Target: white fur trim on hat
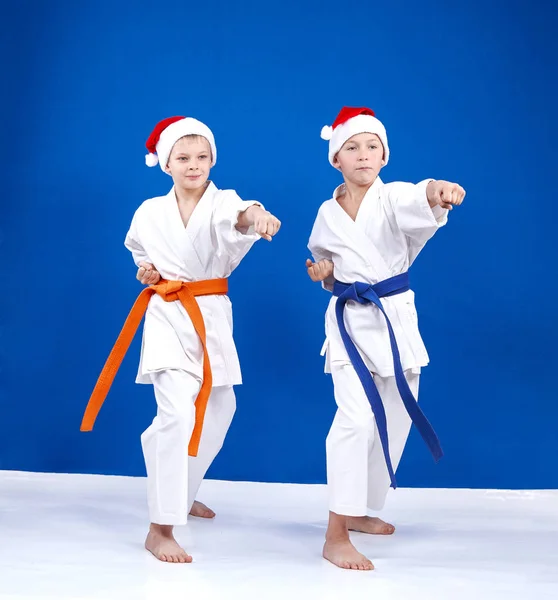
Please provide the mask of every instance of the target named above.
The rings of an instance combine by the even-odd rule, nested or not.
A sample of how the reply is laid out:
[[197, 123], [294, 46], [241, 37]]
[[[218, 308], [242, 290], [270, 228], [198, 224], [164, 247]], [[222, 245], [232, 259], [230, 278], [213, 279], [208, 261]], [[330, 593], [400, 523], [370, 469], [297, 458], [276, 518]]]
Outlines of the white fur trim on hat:
[[217, 156], [217, 152], [214, 137], [212, 132], [207, 125], [191, 117], [187, 117], [173, 123], [163, 130], [156, 147], [159, 165], [164, 172], [167, 165], [170, 154], [174, 145], [178, 140], [187, 135], [198, 135], [207, 139], [211, 148], [212, 158], [212, 167], [216, 164]]
[[372, 133], [377, 135], [381, 141], [384, 148], [384, 164], [387, 164], [389, 159], [389, 150], [386, 130], [383, 124], [374, 116], [364, 114], [360, 114], [350, 119], [333, 130], [329, 144], [329, 150], [328, 154], [329, 162], [333, 165], [334, 158], [346, 141], [355, 135], [362, 133]]

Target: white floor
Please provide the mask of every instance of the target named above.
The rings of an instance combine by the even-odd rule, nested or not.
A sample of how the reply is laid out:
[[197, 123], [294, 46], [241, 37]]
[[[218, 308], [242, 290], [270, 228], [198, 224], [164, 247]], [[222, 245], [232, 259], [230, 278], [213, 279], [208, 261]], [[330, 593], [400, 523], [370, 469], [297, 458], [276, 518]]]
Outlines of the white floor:
[[353, 535], [356, 546], [373, 560], [377, 570], [370, 572], [343, 571], [322, 560], [320, 553], [326, 525], [327, 506], [326, 487], [206, 481], [199, 498], [219, 512], [215, 521], [191, 520], [177, 536], [194, 557], [193, 565], [161, 564], [142, 548], [147, 524], [143, 479], [115, 477], [0, 472], [0, 599], [203, 600], [207, 599], [372, 600], [558, 599], [558, 491], [512, 491], [400, 489], [392, 493], [383, 517], [393, 521], [398, 531], [392, 537]]

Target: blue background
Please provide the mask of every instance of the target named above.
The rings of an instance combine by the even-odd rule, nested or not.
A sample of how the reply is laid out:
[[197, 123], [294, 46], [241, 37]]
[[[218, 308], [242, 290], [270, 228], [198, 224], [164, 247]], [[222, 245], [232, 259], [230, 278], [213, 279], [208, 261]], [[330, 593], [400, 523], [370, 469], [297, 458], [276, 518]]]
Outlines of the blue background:
[[144, 475], [139, 436], [156, 410], [151, 387], [134, 385], [140, 336], [127, 357], [92, 434], [78, 432], [82, 413], [98, 374], [140, 286], [123, 240], [135, 208], [145, 199], [169, 191], [171, 178], [144, 165], [145, 140], [158, 119], [177, 114], [193, 115], [209, 124], [216, 136], [220, 159], [211, 177], [219, 187], [236, 189], [243, 199], [259, 199], [284, 222], [282, 231], [272, 243], [259, 242], [230, 280], [237, 340], [245, 382], [237, 391], [239, 407], [224, 449], [209, 472], [212, 478], [293, 482], [325, 482], [325, 438], [335, 409], [331, 381], [319, 356], [327, 294], [306, 277], [307, 240], [318, 208], [341, 180], [327, 162], [327, 145], [319, 136], [322, 125], [331, 123], [342, 105], [370, 105], [387, 127], [392, 157], [382, 179], [412, 181], [430, 177], [459, 181], [468, 191], [466, 201], [420, 256], [412, 272], [421, 327], [432, 361], [423, 374], [420, 399], [442, 440], [447, 457], [436, 466], [415, 431], [411, 436], [398, 476], [402, 486], [558, 488], [558, 399], [553, 372], [557, 365], [556, 200], [557, 10], [550, 2], [472, 1], [449, 5], [442, 1], [365, 3], [309, 2], [129, 2], [98, 0], [94, 2], [19, 2], [3, 8], [2, 179], [1, 253], [4, 289], [1, 298], [0, 469]]

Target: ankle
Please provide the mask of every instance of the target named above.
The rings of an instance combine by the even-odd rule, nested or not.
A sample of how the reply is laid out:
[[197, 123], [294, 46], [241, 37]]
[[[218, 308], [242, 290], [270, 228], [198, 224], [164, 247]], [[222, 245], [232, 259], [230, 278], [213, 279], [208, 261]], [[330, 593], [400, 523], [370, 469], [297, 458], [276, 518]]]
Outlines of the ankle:
[[167, 525], [163, 525], [151, 523], [149, 529], [150, 533], [157, 534], [165, 536], [172, 536], [173, 526]]
[[325, 540], [326, 544], [334, 544], [347, 543], [351, 543], [350, 538], [348, 534], [337, 533], [333, 534], [326, 533]]
[[333, 527], [329, 526], [327, 530], [325, 536], [326, 542], [331, 543], [335, 542], [336, 543], [347, 541], [350, 541], [349, 532], [348, 528], [345, 526], [337, 527]]

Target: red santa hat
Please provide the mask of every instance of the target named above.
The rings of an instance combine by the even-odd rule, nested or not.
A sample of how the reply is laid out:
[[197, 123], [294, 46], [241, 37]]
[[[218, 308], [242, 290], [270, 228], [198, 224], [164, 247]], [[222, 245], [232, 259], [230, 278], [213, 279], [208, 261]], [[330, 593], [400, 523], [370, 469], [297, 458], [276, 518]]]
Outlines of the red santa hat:
[[215, 140], [212, 132], [205, 124], [191, 117], [175, 116], [163, 120], [158, 123], [153, 130], [146, 143], [146, 147], [149, 152], [145, 158], [147, 166], [152, 167], [158, 164], [164, 172], [171, 152], [174, 145], [178, 140], [187, 135], [198, 135], [207, 139], [210, 145], [212, 156], [212, 161], [211, 166], [215, 166], [217, 155]]
[[339, 113], [332, 126], [323, 126], [321, 133], [322, 139], [329, 140], [329, 151], [328, 155], [329, 161], [333, 167], [333, 162], [334, 158], [345, 142], [355, 135], [362, 133], [372, 133], [377, 135], [383, 144], [384, 150], [384, 164], [387, 164], [389, 157], [389, 150], [386, 130], [383, 124], [375, 117], [375, 113], [371, 109], [363, 107], [358, 108], [354, 107], [343, 107]]

